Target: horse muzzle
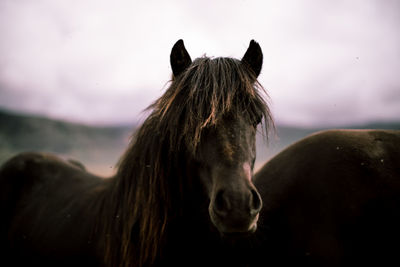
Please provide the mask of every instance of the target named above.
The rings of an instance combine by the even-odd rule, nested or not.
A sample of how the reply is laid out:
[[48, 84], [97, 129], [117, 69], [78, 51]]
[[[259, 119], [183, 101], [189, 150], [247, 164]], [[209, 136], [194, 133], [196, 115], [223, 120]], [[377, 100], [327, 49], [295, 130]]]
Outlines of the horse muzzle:
[[212, 197], [209, 207], [209, 214], [212, 222], [221, 234], [226, 234], [230, 235], [235, 234], [245, 234], [254, 233], [257, 228], [257, 222], [259, 217], [259, 213], [262, 207], [262, 201], [260, 196], [255, 187], [252, 185], [244, 190], [220, 189]]

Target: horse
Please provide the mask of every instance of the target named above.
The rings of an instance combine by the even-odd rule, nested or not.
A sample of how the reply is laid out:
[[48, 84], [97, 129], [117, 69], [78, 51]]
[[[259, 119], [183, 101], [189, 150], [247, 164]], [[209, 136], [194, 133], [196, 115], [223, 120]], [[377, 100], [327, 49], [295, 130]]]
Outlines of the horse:
[[247, 257], [253, 261], [249, 266], [399, 266], [400, 236], [400, 130], [326, 130], [312, 135], [288, 147], [264, 165], [254, 176], [254, 183], [262, 197], [263, 203], [253, 248], [253, 256]]
[[257, 80], [262, 67], [263, 55], [259, 44], [252, 39], [242, 59], [220, 57], [210, 58], [205, 56], [192, 60], [182, 40], [178, 40], [173, 47], [170, 56], [172, 78], [164, 94], [148, 107], [149, 115], [134, 135], [129, 147], [119, 161], [116, 175], [105, 180], [87, 172], [82, 164], [63, 160], [56, 156], [44, 153], [26, 152], [11, 158], [0, 168], [0, 235], [2, 260], [17, 266], [37, 265], [46, 266], [218, 266], [226, 265], [235, 266], [245, 264], [243, 257], [235, 257], [235, 246], [233, 237], [255, 234], [262, 203], [262, 199], [252, 180], [255, 157], [255, 138], [258, 124], [262, 124], [265, 131], [272, 127], [273, 121], [267, 104], [265, 91]]

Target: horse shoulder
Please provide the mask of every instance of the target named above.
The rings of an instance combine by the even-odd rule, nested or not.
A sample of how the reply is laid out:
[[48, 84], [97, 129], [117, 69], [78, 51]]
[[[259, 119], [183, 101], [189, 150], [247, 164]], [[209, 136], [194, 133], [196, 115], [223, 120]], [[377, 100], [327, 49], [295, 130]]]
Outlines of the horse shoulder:
[[[14, 157], [4, 164], [0, 171], [0, 191], [2, 209], [1, 217], [4, 229], [8, 229], [8, 236], [13, 247], [35, 249], [41, 255], [48, 255], [52, 253], [58, 257], [84, 258], [92, 256], [92, 247], [95, 242], [92, 235], [102, 203], [102, 194], [108, 187], [109, 182], [90, 174], [82, 169], [82, 165], [65, 161], [53, 155], [40, 153], [23, 153]], [[29, 248], [30, 244], [41, 244], [33, 248]]]
[[328, 130], [313, 134], [290, 146], [270, 160], [256, 173], [254, 178], [255, 184], [263, 199], [264, 210], [282, 206], [286, 202], [295, 201], [295, 199], [318, 201], [322, 199], [336, 198], [340, 201], [352, 200], [357, 201], [356, 205], [374, 198], [387, 197], [397, 194], [400, 190], [400, 135], [400, 131], [368, 130]]
[[379, 167], [381, 163], [387, 163], [385, 167], [393, 168], [400, 165], [400, 131], [382, 130], [327, 130], [315, 133], [291, 145], [270, 160], [256, 173], [255, 178], [256, 183], [262, 183], [266, 177], [276, 173], [289, 175], [299, 177], [304, 171], [323, 172], [336, 167], [336, 171], [351, 168], [351, 166], [365, 166], [369, 165], [375, 168]]
[[27, 152], [25, 153], [21, 153], [8, 160], [2, 167], [0, 171], [1, 183], [4, 184], [8, 184], [8, 187], [12, 186], [14, 189], [18, 188], [21, 190], [30, 190], [38, 183], [45, 183], [49, 180], [60, 178], [65, 178], [62, 176], [67, 176], [75, 172], [81, 172], [85, 169], [81, 163], [73, 161], [65, 161], [51, 154], [43, 153]]
[[305, 261], [327, 259], [339, 266], [344, 261], [353, 261], [362, 259], [376, 261], [388, 255], [391, 260], [400, 246], [390, 246], [400, 235], [398, 228], [400, 221], [400, 147], [400, 132], [379, 130], [328, 130], [311, 135], [290, 146], [265, 164], [255, 175], [255, 184], [263, 198], [263, 209], [260, 215], [260, 229], [270, 229], [259, 232], [259, 236], [268, 236], [276, 249], [277, 258], [295, 254]]

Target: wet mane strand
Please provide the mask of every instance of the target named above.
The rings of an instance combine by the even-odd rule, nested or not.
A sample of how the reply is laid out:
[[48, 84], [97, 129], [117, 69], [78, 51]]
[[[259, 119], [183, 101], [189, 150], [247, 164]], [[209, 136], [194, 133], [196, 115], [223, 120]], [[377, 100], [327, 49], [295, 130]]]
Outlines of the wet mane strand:
[[202, 130], [211, 126], [217, 127], [222, 118], [227, 114], [234, 115], [247, 116], [250, 123], [257, 124], [263, 117], [265, 128], [269, 126], [272, 121], [268, 107], [261, 95], [264, 91], [250, 70], [238, 60], [227, 58], [214, 58], [203, 57], [195, 60], [186, 71], [171, 81], [170, 88], [154, 103], [148, 108], [153, 111], [134, 136], [130, 147], [120, 161], [119, 168], [112, 191], [107, 213], [112, 211], [114, 215], [104, 221], [104, 229], [106, 233], [105, 244], [106, 251], [105, 260], [109, 266], [142, 266], [151, 265], [160, 253], [164, 243], [166, 230], [171, 217], [179, 213], [179, 207], [174, 206], [181, 193], [182, 185], [185, 181], [182, 174], [184, 167], [183, 163], [188, 161], [187, 154], [194, 154], [201, 139]]

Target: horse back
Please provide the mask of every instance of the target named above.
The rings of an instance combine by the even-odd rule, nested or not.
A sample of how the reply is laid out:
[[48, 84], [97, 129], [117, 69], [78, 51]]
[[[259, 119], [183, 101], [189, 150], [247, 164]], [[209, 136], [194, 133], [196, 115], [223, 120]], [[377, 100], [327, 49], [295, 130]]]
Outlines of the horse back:
[[400, 246], [398, 242], [400, 234], [400, 131], [372, 130], [331, 130], [318, 133], [304, 139], [287, 148], [264, 165], [255, 176], [255, 183], [262, 196], [264, 206], [260, 216], [259, 238], [265, 241], [263, 249], [269, 248], [276, 262], [312, 266], [346, 266], [372, 263], [380, 265], [396, 260]]
[[2, 211], [1, 218], [2, 229], [1, 237], [4, 251], [15, 259], [24, 262], [38, 262], [43, 266], [50, 265], [54, 262], [64, 262], [69, 265], [75, 258], [82, 263], [90, 264], [91, 260], [89, 256], [96, 249], [92, 247], [94, 227], [101, 204], [100, 192], [105, 189], [105, 182], [101, 179], [86, 172], [82, 166], [73, 162], [67, 162], [49, 154], [33, 153], [24, 153], [14, 157], [4, 164], [0, 170], [0, 203]]

